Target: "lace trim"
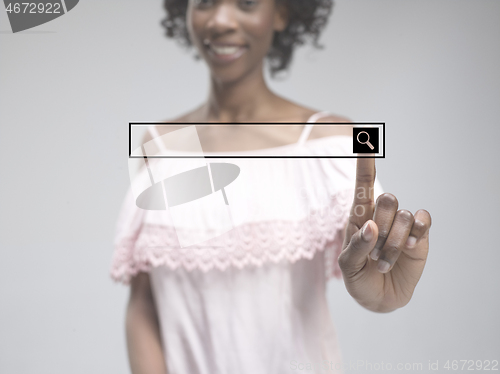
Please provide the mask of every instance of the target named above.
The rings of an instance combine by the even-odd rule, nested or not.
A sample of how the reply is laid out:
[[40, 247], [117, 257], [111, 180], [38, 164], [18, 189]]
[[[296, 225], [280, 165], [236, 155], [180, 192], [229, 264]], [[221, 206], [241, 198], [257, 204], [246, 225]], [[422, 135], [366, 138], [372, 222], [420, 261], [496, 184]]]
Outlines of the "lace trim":
[[276, 262], [287, 260], [293, 263], [301, 258], [311, 259], [317, 251], [325, 251], [325, 278], [341, 277], [341, 272], [337, 262], [342, 246], [344, 231], [352, 202], [353, 190], [344, 190], [331, 197], [329, 205], [323, 210], [312, 212], [302, 221], [289, 221], [279, 220], [245, 223], [226, 233], [202, 243], [183, 248], [179, 244], [175, 228], [170, 226], [143, 224], [137, 232], [120, 240], [115, 246], [110, 275], [114, 280], [129, 284], [132, 277], [140, 272], [149, 272], [153, 267], [165, 265], [172, 269], [182, 267], [188, 270], [199, 269], [205, 272], [214, 269], [224, 270], [230, 266], [234, 266], [240, 269], [249, 265], [260, 266], [269, 261]]

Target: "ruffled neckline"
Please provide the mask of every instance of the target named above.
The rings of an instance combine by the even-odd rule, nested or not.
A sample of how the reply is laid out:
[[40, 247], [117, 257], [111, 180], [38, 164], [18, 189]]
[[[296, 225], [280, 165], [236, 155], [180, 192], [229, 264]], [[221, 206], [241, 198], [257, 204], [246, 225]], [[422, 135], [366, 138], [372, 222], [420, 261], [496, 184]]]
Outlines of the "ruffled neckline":
[[[287, 197], [283, 195], [268, 202], [264, 201], [261, 209], [245, 199], [231, 200], [231, 204], [244, 213], [239, 218], [233, 213], [234, 229], [202, 242], [186, 247], [179, 246], [178, 235], [185, 237], [193, 234], [191, 216], [179, 214], [180, 220], [177, 228], [172, 224], [171, 212], [166, 214], [144, 210], [137, 208], [132, 190], [128, 192], [117, 228], [111, 274], [114, 279], [126, 283], [140, 271], [147, 271], [156, 266], [167, 266], [171, 269], [183, 268], [189, 270], [198, 269], [205, 272], [214, 269], [224, 270], [230, 266], [241, 268], [252, 265], [259, 267], [268, 262], [288, 261], [292, 263], [300, 259], [313, 257], [316, 252], [325, 251], [326, 260], [325, 275], [327, 279], [342, 276], [336, 260], [342, 247], [343, 233], [349, 214], [353, 196], [354, 166], [352, 159], [335, 160], [321, 157], [333, 152], [350, 152], [352, 137], [344, 135], [337, 135], [320, 138], [309, 139], [301, 145], [296, 143], [275, 147], [237, 152], [206, 152], [206, 155], [222, 155], [244, 168], [243, 180], [252, 182], [244, 188], [242, 182], [228, 186], [227, 195], [251, 191], [254, 196], [266, 196], [267, 184], [277, 183], [286, 186], [293, 186], [291, 197], [304, 202], [288, 213], [279, 214], [274, 205], [281, 206]], [[294, 152], [306, 156], [300, 163], [289, 157], [277, 158], [272, 162], [236, 161], [232, 156], [240, 154], [249, 156], [266, 155], [289, 155]], [[177, 163], [165, 163], [169, 173], [174, 172], [169, 166]], [[189, 154], [189, 152], [178, 151], [172, 154]], [[166, 171], [158, 168], [158, 174]], [[156, 175], [154, 180], [163, 180]], [[307, 191], [304, 197], [300, 191]]]

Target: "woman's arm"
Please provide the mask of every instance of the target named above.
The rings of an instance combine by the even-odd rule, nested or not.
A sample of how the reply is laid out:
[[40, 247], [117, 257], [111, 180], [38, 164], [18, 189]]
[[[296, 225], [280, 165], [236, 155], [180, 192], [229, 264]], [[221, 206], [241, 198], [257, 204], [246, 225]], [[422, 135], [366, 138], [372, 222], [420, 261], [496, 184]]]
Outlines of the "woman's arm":
[[131, 280], [130, 293], [126, 316], [126, 330], [127, 346], [130, 366], [132, 374], [167, 374], [165, 362], [163, 354], [161, 339], [157, 314], [151, 289], [149, 275], [146, 273], [140, 273]]

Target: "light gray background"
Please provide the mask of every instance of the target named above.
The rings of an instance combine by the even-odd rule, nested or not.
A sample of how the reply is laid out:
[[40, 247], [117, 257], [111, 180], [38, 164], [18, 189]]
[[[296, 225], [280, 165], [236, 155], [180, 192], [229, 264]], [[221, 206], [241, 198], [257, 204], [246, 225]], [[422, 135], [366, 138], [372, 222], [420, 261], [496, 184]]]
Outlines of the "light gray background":
[[[0, 373], [128, 373], [124, 334], [124, 314], [128, 288], [112, 283], [108, 276], [115, 221], [128, 184], [127, 161], [127, 122], [132, 121], [157, 121], [181, 114], [205, 100], [208, 84], [207, 69], [165, 38], [158, 22], [163, 16], [160, 1], [86, 0], [64, 17], [21, 34], [11, 34], [5, 11], [0, 12], [0, 149], [1, 187], [0, 332]], [[440, 370], [447, 359], [500, 360], [499, 192], [500, 100], [500, 1], [400, 1], [338, 0], [329, 25], [321, 40], [327, 48], [319, 53], [307, 48], [298, 51], [288, 79], [282, 82], [268, 81], [273, 89], [289, 98], [319, 110], [330, 110], [356, 121], [385, 121], [387, 125], [387, 159], [377, 161], [377, 173], [386, 191], [396, 194], [402, 207], [413, 211], [423, 207], [432, 213], [431, 248], [427, 266], [409, 306], [388, 315], [367, 312], [350, 298], [340, 281], [329, 284], [328, 297], [345, 361], [364, 360], [373, 363], [424, 363], [439, 360]]]

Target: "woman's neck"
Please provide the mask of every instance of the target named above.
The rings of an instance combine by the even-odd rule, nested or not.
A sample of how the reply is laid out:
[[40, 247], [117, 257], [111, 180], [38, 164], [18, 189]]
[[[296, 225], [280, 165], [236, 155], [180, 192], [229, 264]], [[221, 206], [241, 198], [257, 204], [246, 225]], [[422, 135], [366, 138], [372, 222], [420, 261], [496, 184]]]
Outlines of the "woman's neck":
[[273, 105], [280, 99], [267, 86], [262, 73], [262, 67], [236, 81], [230, 82], [222, 82], [213, 77], [211, 79], [211, 84], [208, 101], [203, 107], [202, 112], [207, 121], [222, 122], [233, 122], [252, 121], [252, 119], [266, 117], [271, 112]]

